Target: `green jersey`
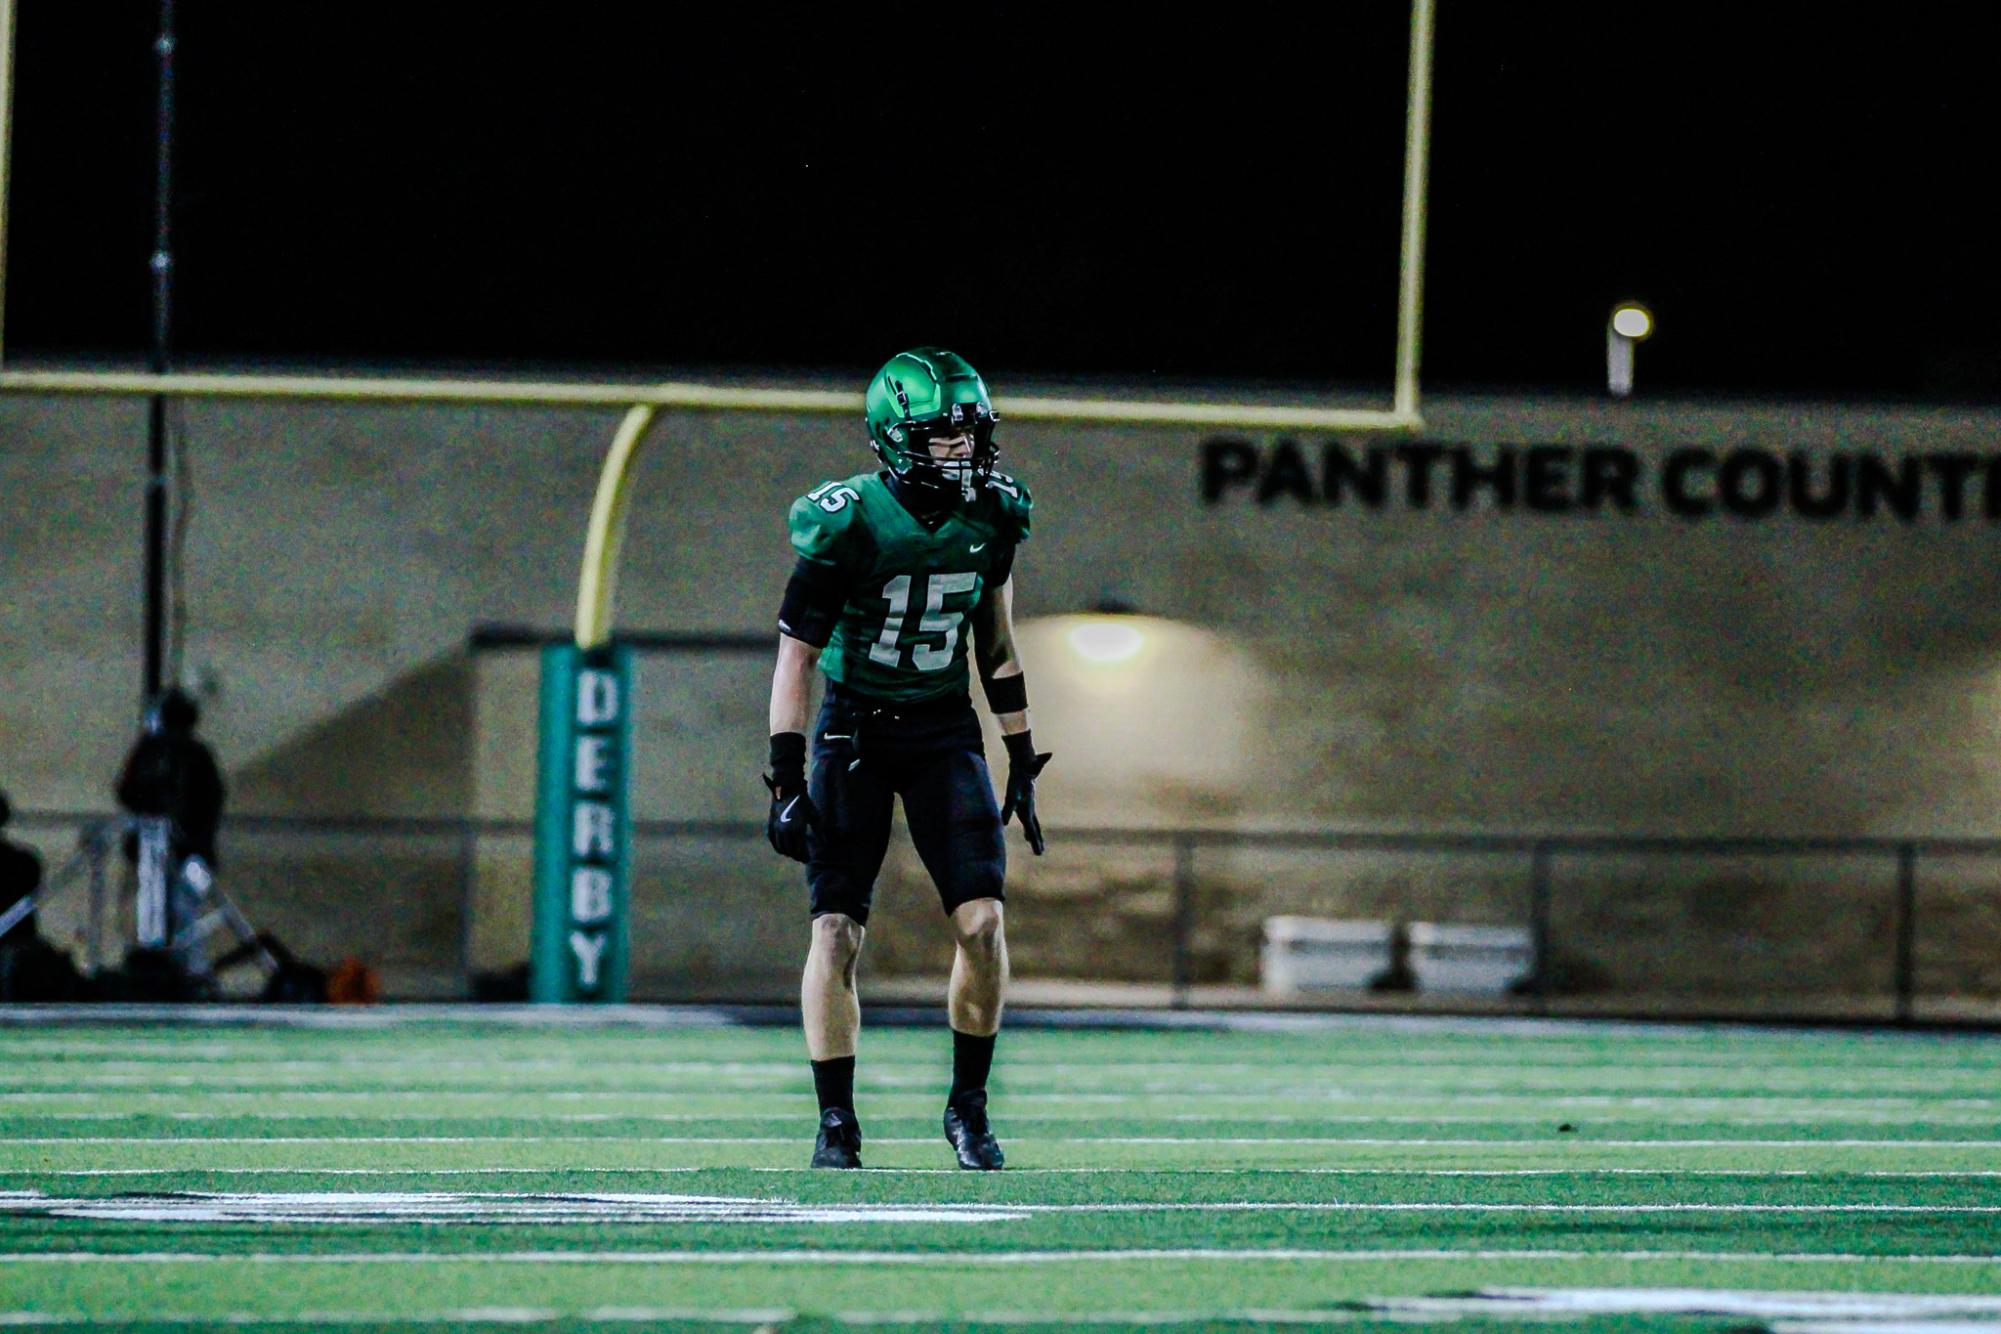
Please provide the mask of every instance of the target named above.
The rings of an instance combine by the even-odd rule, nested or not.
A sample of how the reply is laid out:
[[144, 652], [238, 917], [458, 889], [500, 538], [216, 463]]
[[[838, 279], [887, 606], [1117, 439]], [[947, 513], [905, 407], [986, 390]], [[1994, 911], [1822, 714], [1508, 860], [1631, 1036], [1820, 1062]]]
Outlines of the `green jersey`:
[[1015, 546], [1028, 536], [1032, 499], [1026, 486], [997, 472], [970, 505], [951, 511], [935, 529], [925, 527], [895, 496], [881, 475], [872, 473], [825, 483], [793, 503], [788, 517], [792, 544], [801, 559], [837, 570], [846, 595], [843, 606], [818, 662], [828, 678], [873, 697], [908, 702], [969, 691], [967, 620], [991, 588], [1008, 578]]

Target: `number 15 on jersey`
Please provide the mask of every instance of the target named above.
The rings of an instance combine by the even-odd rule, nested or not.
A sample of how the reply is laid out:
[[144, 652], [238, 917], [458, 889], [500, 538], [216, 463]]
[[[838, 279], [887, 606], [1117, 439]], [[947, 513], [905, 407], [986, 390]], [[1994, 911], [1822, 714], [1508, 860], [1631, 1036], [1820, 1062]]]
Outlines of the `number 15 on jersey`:
[[[914, 627], [908, 625], [913, 577], [905, 573], [887, 580], [880, 595], [887, 603], [887, 614], [879, 636], [869, 649], [869, 657], [878, 664], [894, 668], [903, 665], [903, 655], [908, 649], [911, 668], [925, 672], [941, 671], [951, 666], [960, 652], [965, 611], [977, 603], [980, 577], [974, 572], [950, 572], [924, 576], [924, 604]], [[947, 607], [947, 598], [954, 598], [954, 605]]]

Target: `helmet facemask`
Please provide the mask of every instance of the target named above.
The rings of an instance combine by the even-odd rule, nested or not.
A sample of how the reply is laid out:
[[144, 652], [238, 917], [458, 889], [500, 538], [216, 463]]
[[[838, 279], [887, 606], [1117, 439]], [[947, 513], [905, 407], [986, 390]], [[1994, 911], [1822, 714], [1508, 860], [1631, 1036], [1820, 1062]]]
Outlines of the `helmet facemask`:
[[[996, 414], [984, 403], [952, 403], [947, 413], [919, 421], [892, 424], [883, 432], [887, 441], [873, 441], [876, 452], [901, 485], [924, 499], [935, 499], [942, 504], [971, 503], [991, 476], [1000, 451], [993, 441]], [[940, 457], [933, 453], [934, 444], [969, 437], [971, 449], [964, 457]]]

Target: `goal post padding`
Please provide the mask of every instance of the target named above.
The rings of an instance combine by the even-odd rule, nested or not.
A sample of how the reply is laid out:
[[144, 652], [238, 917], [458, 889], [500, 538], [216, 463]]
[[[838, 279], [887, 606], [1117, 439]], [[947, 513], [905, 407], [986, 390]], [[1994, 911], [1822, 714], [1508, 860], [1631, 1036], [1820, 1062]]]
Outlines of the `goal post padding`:
[[588, 649], [563, 641], [542, 650], [530, 1000], [551, 1003], [583, 1002], [618, 1003], [625, 1000], [629, 957], [628, 911], [631, 862], [631, 828], [627, 793], [631, 737], [632, 647], [614, 642]]

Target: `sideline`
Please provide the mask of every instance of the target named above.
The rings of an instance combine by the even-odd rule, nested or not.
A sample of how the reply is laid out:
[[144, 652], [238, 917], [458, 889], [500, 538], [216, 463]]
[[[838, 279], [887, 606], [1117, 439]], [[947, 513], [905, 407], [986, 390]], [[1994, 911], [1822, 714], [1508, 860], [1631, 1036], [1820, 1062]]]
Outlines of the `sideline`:
[[[740, 1027], [796, 1027], [801, 1020], [796, 1006], [771, 1004], [683, 1004], [561, 1005], [445, 1003], [389, 1003], [365, 1007], [291, 1006], [221, 1003], [185, 1004], [20, 1004], [0, 1008], [0, 1029], [51, 1026], [204, 1026], [227, 1028], [364, 1030], [461, 1025], [527, 1029], [710, 1029]], [[1694, 1038], [1724, 1031], [1807, 1034], [1842, 1033], [1980, 1039], [2001, 1030], [2001, 1022], [1854, 1020], [1529, 1017], [1514, 1015], [1441, 1015], [1095, 1007], [1009, 1006], [1009, 1029], [1171, 1031], [1285, 1034], [1358, 1032], [1562, 1037], [1616, 1035]], [[863, 1007], [865, 1022], [872, 1026], [934, 1028], [945, 1026], [944, 1007], [895, 1004]]]
[[1196, 1248], [1027, 1251], [856, 1251], [832, 1248], [824, 1250], [660, 1251], [575, 1251], [453, 1252], [391, 1251], [314, 1254], [259, 1252], [0, 1252], [0, 1264], [141, 1264], [360, 1265], [366, 1264], [723, 1266], [794, 1265], [972, 1266], [995, 1267], [1123, 1262], [1371, 1264], [1389, 1262], [1482, 1262], [1500, 1260], [1565, 1261], [1610, 1263], [1687, 1262], [1824, 1265], [1968, 1265], [2001, 1267], [2001, 1254], [1821, 1252], [1739, 1252], [1708, 1250], [1574, 1250], [1528, 1249], [1462, 1250], [1427, 1248], [1360, 1250], [1285, 1248], [1261, 1249]]

